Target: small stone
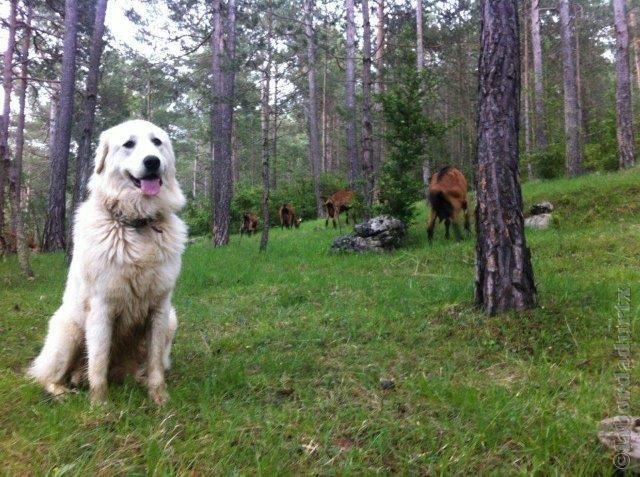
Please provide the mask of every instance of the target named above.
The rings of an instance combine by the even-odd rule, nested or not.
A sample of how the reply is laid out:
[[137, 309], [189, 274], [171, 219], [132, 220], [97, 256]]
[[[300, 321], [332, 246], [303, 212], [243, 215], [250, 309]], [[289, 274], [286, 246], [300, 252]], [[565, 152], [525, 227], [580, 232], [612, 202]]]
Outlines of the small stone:
[[548, 201], [542, 201], [544, 202], [537, 203], [531, 206], [530, 211], [530, 215], [535, 215], [546, 214], [551, 213], [554, 209], [553, 204]]
[[380, 387], [384, 390], [390, 390], [395, 389], [395, 381], [392, 379], [380, 379]]
[[406, 227], [404, 223], [399, 220], [389, 216], [383, 215], [371, 219], [355, 226], [353, 234], [340, 237], [334, 240], [331, 249], [337, 251], [363, 252], [368, 251], [373, 251], [378, 252], [390, 249], [399, 246], [406, 232]]
[[536, 215], [526, 218], [524, 222], [525, 227], [541, 230], [548, 229], [551, 223], [552, 216], [549, 212], [544, 214]]

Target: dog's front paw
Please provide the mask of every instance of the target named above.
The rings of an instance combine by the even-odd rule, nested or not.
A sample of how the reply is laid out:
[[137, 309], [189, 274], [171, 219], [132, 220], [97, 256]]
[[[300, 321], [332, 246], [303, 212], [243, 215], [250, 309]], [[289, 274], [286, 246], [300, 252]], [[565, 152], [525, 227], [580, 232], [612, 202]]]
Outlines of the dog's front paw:
[[163, 385], [149, 386], [149, 396], [152, 401], [158, 406], [162, 406], [168, 401], [169, 397], [166, 389], [166, 385], [162, 384]]
[[107, 392], [106, 386], [98, 386], [90, 388], [90, 400], [92, 405], [102, 405], [107, 403]]

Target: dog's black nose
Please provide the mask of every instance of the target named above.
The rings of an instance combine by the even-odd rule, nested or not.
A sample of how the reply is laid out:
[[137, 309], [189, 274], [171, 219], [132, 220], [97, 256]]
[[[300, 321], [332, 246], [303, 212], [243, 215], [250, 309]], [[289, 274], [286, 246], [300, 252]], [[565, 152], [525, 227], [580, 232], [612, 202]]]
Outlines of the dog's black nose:
[[152, 172], [154, 172], [158, 170], [160, 166], [160, 160], [158, 157], [154, 156], [148, 156], [143, 159], [143, 164], [147, 170], [147, 171]]

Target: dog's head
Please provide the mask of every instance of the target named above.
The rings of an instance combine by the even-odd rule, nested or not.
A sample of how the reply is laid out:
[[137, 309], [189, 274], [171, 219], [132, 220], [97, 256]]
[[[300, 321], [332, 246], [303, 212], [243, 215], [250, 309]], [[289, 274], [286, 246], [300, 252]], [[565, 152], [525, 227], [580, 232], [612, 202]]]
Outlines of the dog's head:
[[183, 207], [185, 199], [175, 178], [176, 172], [174, 152], [168, 134], [163, 130], [148, 121], [140, 120], [131, 120], [106, 130], [101, 134], [96, 154], [94, 171], [90, 184], [91, 190], [104, 194], [108, 199], [115, 199], [122, 206], [133, 211], [133, 215], [146, 216], [154, 215], [163, 210], [176, 211]]

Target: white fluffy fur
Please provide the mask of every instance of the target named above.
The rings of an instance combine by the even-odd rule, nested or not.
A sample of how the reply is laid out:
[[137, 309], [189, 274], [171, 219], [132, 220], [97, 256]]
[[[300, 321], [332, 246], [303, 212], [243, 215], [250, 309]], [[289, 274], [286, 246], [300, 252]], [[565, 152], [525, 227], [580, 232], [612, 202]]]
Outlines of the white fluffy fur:
[[[145, 378], [150, 397], [159, 405], [167, 399], [164, 373], [169, 364], [169, 354], [177, 323], [175, 312], [171, 304], [172, 293], [179, 273], [186, 237], [186, 226], [175, 214], [186, 202], [175, 176], [175, 159], [169, 138], [163, 130], [146, 121], [132, 120], [114, 127], [101, 134], [95, 161], [95, 168], [89, 184], [90, 196], [79, 208], [75, 217], [73, 257], [61, 306], [50, 319], [48, 332], [43, 349], [27, 372], [54, 395], [65, 393], [67, 382], [78, 382], [88, 378], [92, 403], [105, 400], [108, 380], [115, 367], [130, 371], [133, 367], [138, 378]], [[143, 159], [150, 154], [160, 158], [162, 183], [158, 196], [146, 196], [134, 184], [129, 175], [140, 179], [144, 174]], [[124, 223], [141, 219], [150, 220], [151, 224], [135, 227]], [[132, 149], [122, 146], [129, 140], [136, 142]], [[129, 352], [132, 346], [141, 348], [139, 354]], [[162, 144], [156, 145], [151, 140], [161, 139]]]

